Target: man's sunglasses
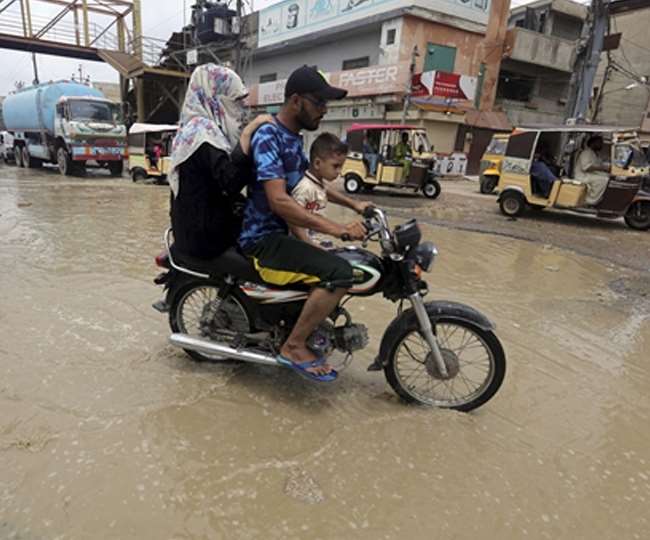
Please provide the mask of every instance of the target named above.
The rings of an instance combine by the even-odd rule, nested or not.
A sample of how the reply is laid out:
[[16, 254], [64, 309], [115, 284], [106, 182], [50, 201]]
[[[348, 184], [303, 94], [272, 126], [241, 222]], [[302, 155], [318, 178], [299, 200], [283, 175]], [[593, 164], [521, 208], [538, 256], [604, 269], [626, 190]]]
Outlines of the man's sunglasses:
[[322, 109], [327, 107], [327, 101], [321, 98], [317, 98], [307, 95], [302, 94], [304, 95], [300, 95], [300, 97], [305, 99], [310, 102], [315, 106]]

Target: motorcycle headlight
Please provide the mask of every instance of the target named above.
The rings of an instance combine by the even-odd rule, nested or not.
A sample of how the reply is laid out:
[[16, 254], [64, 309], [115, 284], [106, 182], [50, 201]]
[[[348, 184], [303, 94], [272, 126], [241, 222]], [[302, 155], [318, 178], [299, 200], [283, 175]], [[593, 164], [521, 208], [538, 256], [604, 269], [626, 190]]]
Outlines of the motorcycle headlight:
[[436, 255], [439, 253], [433, 243], [429, 242], [423, 242], [416, 247], [414, 253], [414, 258], [418, 265], [425, 271], [430, 271], [432, 265]]

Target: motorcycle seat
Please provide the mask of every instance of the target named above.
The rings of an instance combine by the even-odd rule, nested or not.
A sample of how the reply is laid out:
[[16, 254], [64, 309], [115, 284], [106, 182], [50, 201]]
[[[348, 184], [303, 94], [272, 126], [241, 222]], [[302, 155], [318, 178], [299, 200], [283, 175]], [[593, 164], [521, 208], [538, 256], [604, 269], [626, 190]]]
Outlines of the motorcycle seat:
[[177, 265], [192, 271], [208, 275], [212, 277], [222, 277], [229, 274], [241, 281], [248, 281], [263, 284], [264, 282], [255, 268], [251, 260], [239, 252], [234, 246], [229, 248], [218, 257], [211, 259], [202, 259], [194, 257], [178, 252], [172, 244], [171, 250], [174, 261]]

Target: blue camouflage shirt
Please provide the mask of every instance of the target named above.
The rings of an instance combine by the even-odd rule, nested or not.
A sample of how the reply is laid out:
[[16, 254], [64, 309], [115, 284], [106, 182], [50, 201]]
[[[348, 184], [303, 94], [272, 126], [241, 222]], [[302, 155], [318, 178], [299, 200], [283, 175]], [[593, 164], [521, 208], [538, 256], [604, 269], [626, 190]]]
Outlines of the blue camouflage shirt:
[[308, 160], [304, 154], [302, 136], [291, 131], [285, 127], [276, 119], [275, 123], [264, 124], [257, 130], [252, 139], [251, 146], [255, 169], [254, 178], [248, 187], [248, 198], [244, 214], [242, 232], [239, 238], [239, 244], [242, 249], [249, 249], [268, 234], [276, 232], [288, 233], [288, 226], [283, 219], [272, 212], [264, 188], [264, 181], [278, 179], [285, 179], [287, 192], [290, 193], [303, 176], [309, 165]]

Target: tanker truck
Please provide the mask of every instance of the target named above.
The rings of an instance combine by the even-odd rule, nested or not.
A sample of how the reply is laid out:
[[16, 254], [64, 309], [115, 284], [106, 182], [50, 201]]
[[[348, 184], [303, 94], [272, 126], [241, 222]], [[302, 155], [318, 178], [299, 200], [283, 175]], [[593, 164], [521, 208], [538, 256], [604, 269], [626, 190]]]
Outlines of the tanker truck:
[[106, 99], [99, 90], [77, 82], [61, 81], [21, 89], [7, 96], [3, 104], [4, 121], [8, 132], [14, 137], [14, 152], [16, 164], [20, 167], [38, 168], [44, 163], [56, 163], [62, 176], [84, 172], [87, 162], [91, 161], [102, 167], [108, 168], [113, 176], [121, 176], [126, 149], [126, 129], [121, 118], [120, 106]]

